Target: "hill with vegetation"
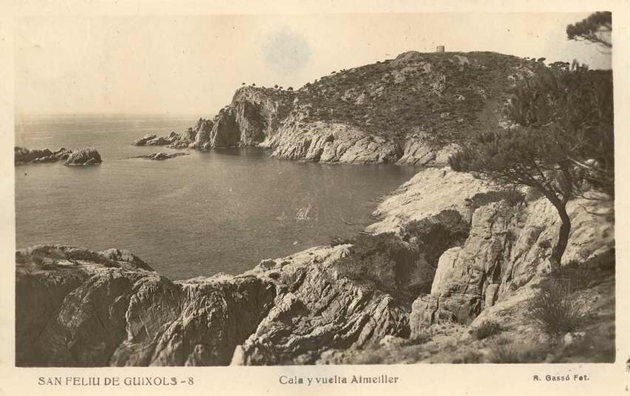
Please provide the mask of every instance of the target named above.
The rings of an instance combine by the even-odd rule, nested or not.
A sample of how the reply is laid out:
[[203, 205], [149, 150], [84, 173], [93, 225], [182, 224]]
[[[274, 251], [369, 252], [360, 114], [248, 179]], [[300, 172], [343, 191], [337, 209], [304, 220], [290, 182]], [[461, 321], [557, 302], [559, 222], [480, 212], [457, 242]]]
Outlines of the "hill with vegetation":
[[340, 122], [355, 126], [375, 135], [390, 138], [400, 143], [423, 132], [440, 142], [446, 141], [464, 128], [469, 129], [479, 129], [488, 118], [484, 110], [506, 100], [507, 94], [516, 81], [532, 74], [537, 61], [488, 52], [452, 53], [421, 53], [413, 51], [404, 53], [393, 59], [337, 72], [305, 85], [297, 93], [300, 102], [309, 107], [307, 121], [323, 121]]
[[245, 86], [237, 90], [231, 103], [220, 110], [214, 120], [203, 120], [182, 134], [172, 134], [158, 141], [178, 148], [187, 147], [203, 149], [218, 147], [259, 145], [273, 149], [273, 155], [281, 158], [327, 162], [366, 163], [382, 163], [393, 162], [422, 165], [434, 162], [444, 162], [453, 149], [452, 144], [473, 131], [507, 126], [501, 110], [516, 83], [531, 76], [544, 60], [525, 59], [491, 52], [449, 53], [424, 53], [410, 51], [391, 59], [350, 69], [335, 71], [299, 88]]

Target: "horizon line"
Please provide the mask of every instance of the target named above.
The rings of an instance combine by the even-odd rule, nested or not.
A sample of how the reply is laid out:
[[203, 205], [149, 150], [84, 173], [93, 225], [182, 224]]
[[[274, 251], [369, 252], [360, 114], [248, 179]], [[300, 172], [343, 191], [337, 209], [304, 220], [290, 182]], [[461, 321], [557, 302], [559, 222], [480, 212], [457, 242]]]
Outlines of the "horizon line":
[[13, 114], [16, 116], [83, 116], [106, 115], [110, 116], [125, 115], [152, 115], [156, 116], [160, 115], [165, 116], [175, 116], [198, 117], [205, 118], [203, 115], [204, 112], [176, 112], [144, 111], [124, 112], [110, 111], [95, 112], [91, 111], [57, 111], [49, 112], [17, 111]]

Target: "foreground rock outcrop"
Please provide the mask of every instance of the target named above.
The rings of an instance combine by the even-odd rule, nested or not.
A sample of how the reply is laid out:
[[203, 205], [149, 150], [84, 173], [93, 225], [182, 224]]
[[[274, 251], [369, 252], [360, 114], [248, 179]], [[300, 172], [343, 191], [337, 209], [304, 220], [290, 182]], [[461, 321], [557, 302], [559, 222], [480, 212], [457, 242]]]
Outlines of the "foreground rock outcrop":
[[[557, 240], [560, 222], [555, 209], [546, 199], [539, 199], [523, 207], [515, 207], [504, 201], [488, 204], [476, 210], [473, 215], [470, 235], [463, 246], [453, 248], [444, 253], [440, 259], [430, 294], [420, 297], [414, 304], [411, 318], [412, 328], [416, 330], [443, 321], [454, 321], [465, 324], [472, 322], [483, 310], [493, 306], [497, 302], [510, 298], [511, 293], [529, 284], [549, 269], [548, 259]], [[587, 263], [591, 266], [614, 265], [614, 229], [612, 202], [579, 199], [569, 203], [568, 210], [573, 225], [567, 249], [563, 258], [563, 264], [576, 263]]]
[[15, 165], [58, 162], [65, 159], [65, 164], [71, 166], [96, 165], [102, 162], [101, 157], [97, 150], [91, 148], [87, 148], [72, 150], [62, 148], [52, 153], [49, 149], [35, 149], [31, 150], [19, 147], [15, 147], [14, 152]]
[[288, 258], [264, 262], [251, 271], [238, 276], [221, 275], [174, 282], [154, 272], [148, 265], [129, 253], [113, 249], [101, 252], [62, 246], [41, 246], [19, 251], [16, 255], [17, 271], [17, 366], [228, 365], [238, 344], [241, 360], [234, 363], [264, 364], [313, 363], [322, 351], [331, 347], [350, 348], [369, 344], [388, 334], [403, 336], [408, 333], [407, 313], [390, 296], [374, 287], [355, 282], [339, 275], [335, 265], [348, 251], [348, 246], [312, 249]]
[[[417, 332], [429, 326], [444, 322], [471, 323], [483, 310], [511, 297], [512, 293], [538, 280], [549, 268], [548, 259], [557, 240], [560, 222], [556, 209], [546, 199], [527, 189], [506, 191], [498, 189], [484, 180], [467, 173], [461, 173], [445, 168], [426, 170], [417, 174], [380, 205], [376, 212], [383, 220], [368, 227], [370, 232], [403, 234], [409, 225], [421, 219], [435, 218], [439, 213], [457, 212], [470, 223], [469, 235], [462, 243], [443, 252], [439, 259], [430, 292], [420, 296], [414, 303], [410, 321], [412, 330]], [[588, 192], [586, 197], [572, 200], [567, 207], [572, 225], [569, 243], [563, 258], [563, 265], [586, 262], [593, 265], [614, 263], [615, 248], [614, 229], [614, 202], [597, 192]]]
[[228, 364], [235, 346], [249, 336], [270, 307], [275, 294], [272, 284], [252, 276], [230, 277], [217, 277], [180, 282], [173, 282], [154, 272], [146, 263], [127, 252], [113, 249], [99, 252], [62, 246], [41, 246], [17, 252], [17, 351], [16, 363], [20, 366], [190, 365], [211, 365]]

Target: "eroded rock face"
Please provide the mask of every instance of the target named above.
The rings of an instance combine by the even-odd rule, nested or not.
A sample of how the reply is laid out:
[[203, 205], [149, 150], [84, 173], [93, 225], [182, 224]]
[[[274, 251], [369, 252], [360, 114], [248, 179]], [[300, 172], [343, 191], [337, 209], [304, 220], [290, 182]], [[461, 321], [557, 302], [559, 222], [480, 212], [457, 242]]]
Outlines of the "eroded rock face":
[[[557, 240], [560, 226], [560, 220], [554, 207], [545, 199], [539, 199], [524, 206], [511, 206], [505, 201], [491, 203], [480, 207], [474, 212], [470, 234], [463, 246], [450, 249], [440, 258], [430, 295], [423, 296], [414, 302], [411, 322], [412, 330], [417, 331], [429, 325], [443, 321], [454, 321], [467, 324], [473, 321], [483, 310], [491, 307], [497, 302], [508, 298], [517, 290], [528, 285], [548, 270], [548, 259]], [[580, 199], [569, 202], [568, 207], [572, 228], [567, 249], [563, 257], [563, 266], [573, 261], [590, 263], [610, 261], [610, 257], [614, 257], [614, 228], [612, 218], [613, 202]]]
[[241, 139], [241, 134], [238, 122], [237, 124], [236, 111], [232, 108], [227, 108], [220, 111], [216, 119], [207, 141], [198, 148], [207, 149], [214, 147], [238, 147]]
[[271, 284], [253, 276], [205, 278], [182, 282], [173, 282], [157, 274], [144, 262], [127, 252], [114, 249], [100, 252], [61, 246], [42, 246], [16, 252], [18, 315], [16, 319], [17, 341], [17, 366], [176, 365], [224, 365], [229, 363], [235, 346], [245, 340], [252, 332], [271, 306], [275, 293]]
[[270, 94], [263, 90], [248, 87], [237, 90], [233, 98], [231, 106], [235, 109], [236, 121], [241, 132], [240, 143], [245, 146], [256, 145], [273, 136], [280, 127], [281, 122], [286, 115], [289, 107], [293, 100], [293, 96], [290, 92], [274, 93]]
[[[414, 302], [410, 322], [412, 332], [439, 322], [452, 321], [464, 324], [471, 323], [483, 310], [509, 298], [514, 292], [535, 282], [539, 275], [547, 271], [549, 257], [558, 237], [560, 222], [556, 209], [545, 199], [524, 189], [521, 200], [505, 199], [510, 196], [472, 175], [443, 168], [422, 170], [379, 205], [375, 213], [383, 219], [367, 228], [371, 233], [394, 233], [402, 236], [413, 222], [432, 219], [453, 229], [455, 223], [437, 219], [450, 211], [457, 213], [471, 224], [469, 234], [461, 244], [446, 251], [440, 256], [430, 292], [422, 295]], [[568, 246], [563, 257], [563, 265], [572, 261], [589, 263], [610, 261], [614, 255], [614, 204], [603, 197], [572, 200], [568, 206], [572, 227]]]
[[275, 136], [265, 144], [273, 149], [273, 156], [278, 158], [330, 163], [338, 162], [355, 164], [378, 163], [394, 163], [400, 155], [398, 145], [384, 138], [370, 135], [360, 130], [345, 124], [335, 124], [323, 122], [303, 123], [297, 118], [291, 121], [287, 121]]
[[372, 343], [376, 343], [386, 335], [408, 335], [407, 312], [393, 297], [373, 285], [363, 285], [342, 275], [338, 266], [343, 258], [350, 254], [348, 244], [331, 248], [315, 248], [300, 253], [289, 258], [274, 260], [274, 266], [269, 261], [253, 270], [272, 280], [280, 290], [274, 302], [274, 306], [252, 334], [238, 350], [233, 363], [252, 365], [285, 364], [313, 364], [324, 350], [335, 348], [356, 348]]
[[206, 149], [210, 147], [210, 135], [215, 124], [213, 121], [209, 120], [200, 119], [197, 123], [194, 129], [190, 129], [178, 138], [180, 142], [172, 144], [174, 148], [179, 148], [182, 146], [201, 149]]
[[367, 231], [373, 233], [384, 233], [389, 232], [400, 233], [408, 222], [423, 220], [439, 214], [445, 211], [450, 210], [460, 213], [469, 223], [474, 211], [473, 198], [494, 191], [493, 187], [470, 174], [457, 172], [447, 168], [431, 168], [420, 171], [411, 179], [405, 183], [383, 202], [377, 208], [374, 214], [382, 220], [367, 227]]
[[173, 132], [169, 135], [169, 140], [170, 138], [172, 142], [169, 147], [176, 148], [187, 148], [192, 145], [196, 138], [198, 131], [205, 128], [205, 124], [203, 127], [200, 127], [200, 123], [212, 122], [213, 121], [200, 119], [197, 124], [196, 129], [189, 128], [184, 132], [180, 134]]
[[174, 282], [157, 274], [141, 260], [127, 252], [113, 250], [98, 252], [61, 246], [45, 246], [17, 251], [17, 292], [18, 316], [16, 323], [17, 335], [17, 364], [21, 366], [228, 365], [238, 344], [240, 353], [235, 362], [243, 364], [313, 363], [328, 347], [353, 348], [377, 342], [385, 335], [409, 336], [408, 310], [376, 285], [346, 276], [340, 272], [340, 262], [349, 252], [349, 245], [333, 247], [312, 249], [284, 259], [267, 260], [253, 270], [238, 276], [221, 275]]
[[458, 146], [454, 144], [448, 145], [442, 148], [438, 149], [427, 142], [427, 137], [421, 138], [414, 138], [407, 140], [404, 146], [402, 157], [397, 162], [398, 164], [405, 165], [442, 165], [447, 164], [449, 157], [457, 151]]

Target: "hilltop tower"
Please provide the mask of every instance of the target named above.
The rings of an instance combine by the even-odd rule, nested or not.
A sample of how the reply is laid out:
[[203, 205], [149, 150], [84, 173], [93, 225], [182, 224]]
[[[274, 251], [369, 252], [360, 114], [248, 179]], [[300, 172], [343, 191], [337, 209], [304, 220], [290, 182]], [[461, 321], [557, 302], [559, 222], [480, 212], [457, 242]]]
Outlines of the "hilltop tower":
[[436, 52], [439, 53], [444, 53], [445, 51], [445, 46], [443, 45], [439, 45], [438, 47], [437, 45]]

